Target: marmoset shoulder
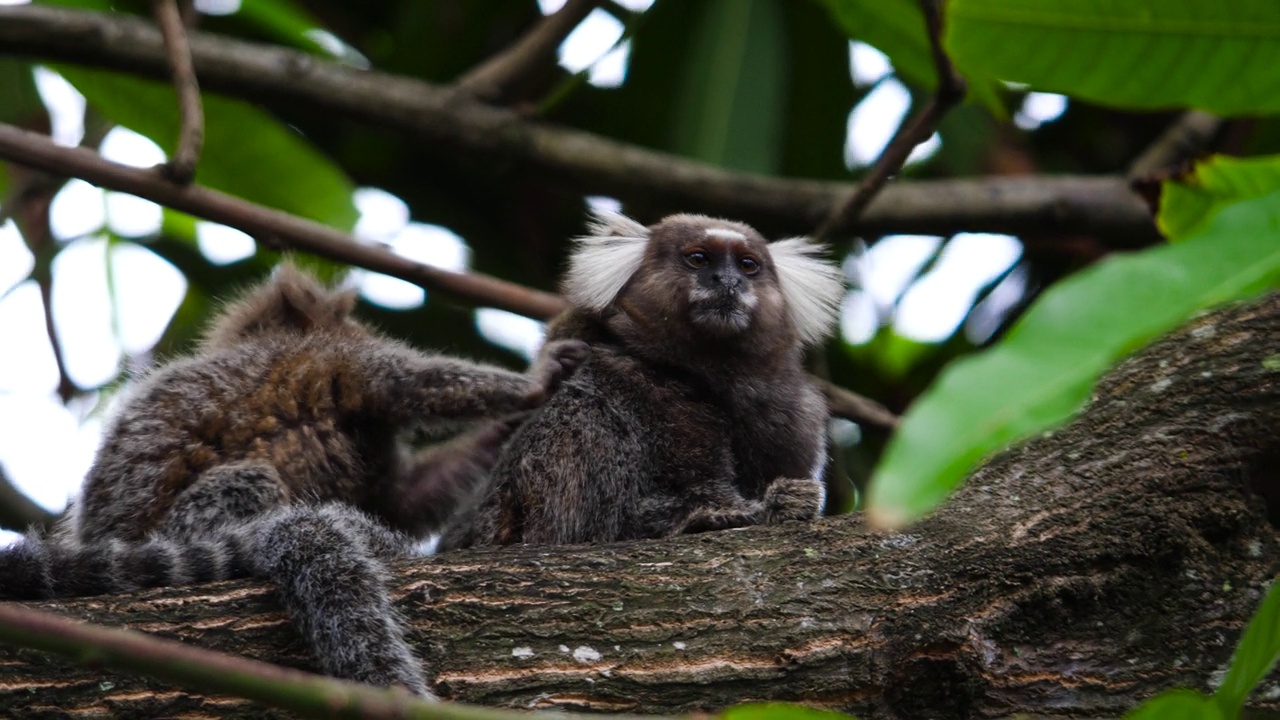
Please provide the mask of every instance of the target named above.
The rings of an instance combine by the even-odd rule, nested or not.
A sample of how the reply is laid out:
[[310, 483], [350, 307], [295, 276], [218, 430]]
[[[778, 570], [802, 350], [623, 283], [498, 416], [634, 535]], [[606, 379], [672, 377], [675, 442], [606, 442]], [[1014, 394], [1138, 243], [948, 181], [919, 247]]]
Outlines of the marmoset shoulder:
[[570, 381], [509, 440], [492, 471], [494, 485], [476, 518], [450, 526], [443, 548], [480, 544], [599, 542], [641, 538], [817, 516], [824, 501], [827, 410], [823, 396], [803, 370], [803, 351], [830, 334], [844, 290], [841, 269], [823, 258], [824, 249], [801, 237], [770, 243], [748, 225], [697, 215], [674, 215], [649, 228], [616, 213], [601, 212], [573, 252], [563, 289], [572, 307], [549, 327], [549, 342], [579, 340], [591, 345], [591, 356]]
[[[287, 262], [265, 283], [225, 308], [194, 355], [163, 365], [136, 384], [114, 416], [71, 513], [51, 535], [32, 534], [0, 553], [0, 598], [37, 598], [97, 594], [249, 576], [269, 579], [327, 674], [379, 685], [401, 684], [419, 695], [430, 696], [429, 685], [387, 597], [385, 560], [409, 554], [417, 542], [481, 499], [487, 486], [486, 473], [522, 413], [541, 405], [586, 356], [582, 341], [554, 342], [526, 374], [423, 352], [374, 332], [354, 318], [355, 294], [325, 287]], [[403, 443], [406, 429], [440, 420], [482, 422], [479, 427], [445, 444], [415, 452]]]

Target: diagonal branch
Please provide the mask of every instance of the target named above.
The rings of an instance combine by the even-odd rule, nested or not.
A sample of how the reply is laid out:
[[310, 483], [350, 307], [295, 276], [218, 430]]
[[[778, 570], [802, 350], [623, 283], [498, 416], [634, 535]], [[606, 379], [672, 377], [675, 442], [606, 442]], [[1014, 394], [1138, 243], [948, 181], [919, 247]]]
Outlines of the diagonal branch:
[[472, 69], [456, 81], [459, 87], [477, 97], [492, 102], [508, 100], [516, 89], [526, 82], [529, 77], [543, 71], [554, 59], [557, 49], [564, 40], [598, 4], [598, 0], [568, 0], [561, 9], [543, 19], [516, 43]]
[[178, 5], [179, 0], [152, 0], [156, 23], [161, 32], [178, 101], [181, 126], [177, 146], [171, 160], [163, 167], [170, 179], [180, 184], [190, 183], [194, 177], [204, 139], [204, 120], [200, 92], [192, 61], [183, 14]]
[[[657, 215], [685, 210], [741, 219], [772, 235], [809, 233], [854, 189], [849, 183], [790, 180], [730, 171], [575, 130], [527, 121], [515, 112], [481, 103], [463, 92], [403, 77], [348, 68], [303, 53], [201, 33], [190, 34], [193, 61], [205, 89], [271, 104], [290, 103], [343, 114], [410, 134], [439, 151], [463, 158], [471, 167], [500, 173], [514, 166], [560, 186], [637, 202]], [[868, 235], [905, 232], [946, 234], [963, 230], [1022, 234], [1047, 230], [1094, 235], [1116, 248], [1141, 246], [1160, 239], [1147, 208], [1120, 177], [995, 178], [897, 183], [878, 194], [849, 230]], [[168, 72], [162, 43], [156, 28], [137, 18], [37, 5], [0, 6], [0, 54], [88, 64], [160, 78]]]
[[947, 112], [964, 98], [967, 83], [957, 72], [942, 48], [939, 0], [920, 0], [919, 4], [925, 19], [935, 68], [938, 78], [938, 87], [930, 101], [922, 111], [901, 126], [868, 173], [844, 202], [831, 212], [815, 232], [817, 238], [829, 238], [835, 233], [848, 229], [883, 188], [891, 176], [899, 172], [913, 149], [932, 135]]
[[[548, 319], [567, 307], [561, 297], [482, 274], [450, 272], [405, 258], [379, 247], [362, 244], [349, 235], [327, 226], [197, 185], [177, 186], [151, 172], [114, 163], [85, 148], [67, 148], [56, 145], [48, 137], [0, 123], [0, 156], [21, 164], [82, 179], [105, 188], [130, 193], [209, 220], [219, 222], [274, 243], [407, 280], [434, 292], [442, 292], [469, 303], [496, 307], [537, 319]], [[831, 407], [837, 416], [879, 427], [891, 427], [896, 419], [875, 402], [834, 386], [827, 388], [828, 396], [838, 398]]]
[[562, 298], [480, 274], [463, 274], [446, 271], [399, 256], [381, 248], [358, 243], [352, 236], [327, 226], [196, 185], [177, 186], [151, 172], [113, 163], [86, 149], [61, 147], [39, 134], [0, 123], [0, 156], [30, 166], [83, 179], [105, 188], [130, 193], [182, 211], [234, 227], [259, 238], [397, 277], [475, 304], [485, 304], [538, 318], [549, 318], [565, 307]]

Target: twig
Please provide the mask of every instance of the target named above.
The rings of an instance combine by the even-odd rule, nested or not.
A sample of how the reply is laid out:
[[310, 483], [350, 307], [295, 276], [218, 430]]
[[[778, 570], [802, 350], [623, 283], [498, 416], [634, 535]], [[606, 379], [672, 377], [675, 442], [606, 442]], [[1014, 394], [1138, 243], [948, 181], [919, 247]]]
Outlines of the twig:
[[194, 0], [177, 0], [179, 12], [181, 16], [184, 28], [188, 32], [195, 30], [198, 26], [200, 17], [194, 6]]
[[177, 145], [172, 159], [163, 166], [166, 175], [172, 180], [180, 184], [190, 183], [194, 177], [204, 138], [204, 122], [200, 92], [193, 65], [186, 34], [185, 21], [177, 0], [152, 0], [156, 24], [160, 29], [171, 70], [172, 79], [177, 96], [181, 126]]
[[28, 166], [76, 177], [108, 189], [130, 193], [191, 214], [234, 227], [249, 234], [294, 248], [410, 281], [428, 289], [446, 293], [475, 304], [484, 304], [541, 319], [552, 317], [564, 307], [564, 301], [556, 295], [537, 291], [481, 274], [462, 274], [443, 270], [399, 256], [378, 247], [360, 244], [352, 236], [327, 226], [196, 185], [177, 186], [147, 171], [113, 163], [87, 149], [60, 147], [45, 136], [0, 123], [0, 156]]
[[[352, 236], [329, 227], [196, 185], [177, 186], [149, 172], [113, 163], [86, 149], [60, 147], [44, 136], [0, 123], [0, 156], [18, 163], [79, 178], [108, 189], [129, 193], [197, 216], [234, 227], [252, 235], [269, 238], [288, 247], [407, 280], [434, 292], [443, 292], [470, 303], [500, 308], [536, 319], [549, 319], [567, 307], [561, 297], [481, 274], [451, 272], [413, 261], [378, 247], [360, 244]], [[883, 416], [862, 411], [859, 405], [847, 403], [833, 413], [851, 420], [885, 427]]]
[[889, 430], [897, 429], [900, 418], [876, 401], [836, 385], [825, 379], [814, 378], [827, 400], [829, 410], [832, 415], [862, 424]]
[[[286, 104], [341, 114], [411, 134], [440, 153], [453, 153], [482, 171], [501, 172], [514, 166], [564, 188], [583, 189], [642, 204], [656, 217], [671, 212], [698, 212], [744, 220], [769, 235], [810, 233], [853, 189], [853, 184], [785, 179], [733, 172], [572, 129], [528, 121], [515, 112], [481, 103], [464, 93], [412, 79], [373, 71], [357, 71], [299, 52], [195, 32], [190, 37], [194, 63], [204, 89], [275, 105]], [[965, 231], [1019, 234], [1047, 231], [1091, 234], [1116, 247], [1141, 246], [1160, 238], [1148, 210], [1122, 177], [1006, 177], [893, 183], [877, 196], [849, 230], [872, 234], [900, 232], [943, 234]], [[32, 4], [0, 6], [0, 53], [84, 64], [160, 78], [168, 72], [161, 40], [153, 24], [126, 16]]]
[[52, 236], [49, 214], [52, 200], [66, 180], [38, 170], [30, 172], [14, 173], [13, 194], [7, 201], [7, 213], [13, 217], [28, 249], [33, 254], [34, 266], [31, 275], [40, 293], [43, 309], [44, 326], [58, 373], [57, 394], [64, 404], [81, 391], [70, 377], [61, 343], [53, 320], [52, 301], [52, 261], [59, 249]]
[[[37, 285], [43, 306], [45, 331], [54, 357], [59, 379], [56, 392], [64, 405], [79, 393], [80, 389], [71, 378], [67, 368], [65, 356], [53, 318], [52, 303], [52, 284], [51, 263], [37, 255], [37, 268], [32, 275]], [[31, 230], [26, 227], [24, 235]]]
[[467, 72], [456, 82], [459, 87], [475, 96], [491, 102], [509, 99], [513, 91], [520, 86], [531, 76], [543, 71], [554, 59], [557, 48], [575, 27], [599, 4], [597, 0], [568, 0], [561, 9], [538, 22], [531, 30], [508, 48]]
[[57, 514], [51, 513], [33, 501], [14, 486], [4, 467], [0, 464], [0, 528], [21, 532], [33, 527], [49, 529], [57, 519]]
[[[53, 614], [10, 604], [0, 604], [0, 641], [66, 656], [81, 664], [118, 668], [206, 691], [246, 698], [269, 706], [288, 710], [310, 718], [356, 717], [374, 720], [420, 719], [425, 720], [526, 720], [530, 715], [514, 711], [422, 701], [403, 691], [380, 689], [191, 646], [133, 631], [73, 622]], [[568, 718], [561, 713], [548, 713], [547, 717]]]
[[1131, 165], [1128, 172], [1129, 177], [1138, 180], [1161, 176], [1178, 167], [1184, 162], [1204, 152], [1227, 124], [1225, 120], [1204, 111], [1192, 110], [1184, 113], [1159, 136]]
[[934, 63], [938, 79], [938, 87], [924, 110], [903, 124], [867, 174], [844, 203], [831, 212], [815, 232], [816, 238], [828, 238], [837, 231], [848, 229], [882, 188], [891, 176], [900, 170], [913, 149], [931, 136], [946, 113], [963, 99], [966, 91], [966, 82], [957, 72], [942, 48], [939, 0], [919, 0], [920, 8], [925, 18]]

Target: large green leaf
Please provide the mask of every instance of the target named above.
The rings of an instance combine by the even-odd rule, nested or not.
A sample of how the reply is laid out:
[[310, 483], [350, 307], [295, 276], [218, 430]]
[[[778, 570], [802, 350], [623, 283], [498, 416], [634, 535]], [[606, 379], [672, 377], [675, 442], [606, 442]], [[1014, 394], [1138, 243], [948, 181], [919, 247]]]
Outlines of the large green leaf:
[[[207, 94], [203, 96], [206, 129], [204, 146], [195, 182], [221, 191], [343, 229], [351, 229], [358, 216], [352, 199], [353, 185], [340, 169], [299, 135], [269, 115], [244, 102]], [[179, 129], [176, 98], [171, 87], [166, 84], [76, 67], [57, 68], [102, 115], [151, 139], [172, 155]]]
[[782, 84], [786, 61], [778, 0], [708, 0], [694, 30], [688, 72], [675, 79], [676, 147], [683, 154], [712, 163], [740, 170], [767, 173], [776, 172], [782, 153], [781, 132], [784, 88]]
[[1127, 720], [1224, 720], [1224, 716], [1212, 699], [1192, 690], [1180, 689], [1173, 689], [1157, 695], [1123, 717]]
[[[888, 56], [897, 75], [907, 82], [929, 91], [937, 87], [938, 80], [923, 14], [916, 0], [819, 0], [829, 11], [850, 38], [872, 45]], [[995, 83], [985, 76], [966, 72], [967, 68], [956, 65], [969, 84], [969, 97], [990, 110], [999, 117], [1004, 117], [1006, 112]]]
[[1225, 301], [1247, 297], [1280, 284], [1280, 191], [1225, 208], [1196, 234], [1183, 242], [1108, 259], [1059, 283], [1045, 292], [996, 347], [950, 365], [910, 409], [890, 444], [869, 488], [868, 507], [875, 520], [895, 527], [934, 508], [982, 458], [1015, 441], [1062, 423], [1082, 405], [1095, 381], [1105, 369], [1146, 342], [1179, 325], [1200, 310]]
[[1280, 189], [1280, 156], [1273, 156], [1242, 159], [1219, 155], [1198, 163], [1188, 175], [1163, 182], [1160, 207], [1156, 220], [1162, 232], [1172, 240], [1188, 234], [1227, 205], [1242, 200], [1261, 196]]
[[1040, 90], [1059, 92], [1101, 103], [1132, 108], [1196, 107], [1222, 114], [1245, 114], [1280, 111], [1280, 4], [1272, 0], [1129, 0], [1123, 3], [1106, 0], [953, 0], [948, 4], [945, 45], [956, 66], [1005, 80], [1026, 83]]
[[1214, 695], [1224, 714], [1235, 716], [1250, 693], [1275, 664], [1280, 654], [1280, 583], [1273, 582], [1261, 605], [1252, 618], [1244, 633], [1222, 684]]

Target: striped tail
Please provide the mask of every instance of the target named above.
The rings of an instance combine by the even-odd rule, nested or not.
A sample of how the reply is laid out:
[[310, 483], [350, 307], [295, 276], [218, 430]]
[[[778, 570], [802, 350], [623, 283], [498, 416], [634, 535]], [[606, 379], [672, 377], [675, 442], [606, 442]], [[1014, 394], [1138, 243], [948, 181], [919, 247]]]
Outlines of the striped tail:
[[244, 532], [229, 531], [210, 537], [191, 540], [159, 536], [136, 542], [109, 539], [92, 545], [32, 531], [11, 547], [0, 548], [0, 600], [28, 600], [118, 593], [147, 588], [179, 586], [252, 576], [250, 541]]

